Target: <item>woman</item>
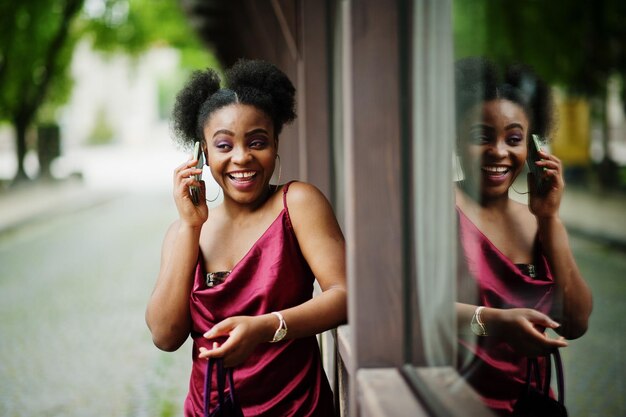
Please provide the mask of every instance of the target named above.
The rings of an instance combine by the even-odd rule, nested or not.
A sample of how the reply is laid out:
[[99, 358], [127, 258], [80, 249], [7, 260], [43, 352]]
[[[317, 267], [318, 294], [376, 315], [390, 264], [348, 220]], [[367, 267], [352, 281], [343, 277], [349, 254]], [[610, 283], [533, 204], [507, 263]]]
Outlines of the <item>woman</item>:
[[[456, 63], [458, 153], [464, 177], [455, 190], [460, 236], [467, 275], [462, 273], [457, 308], [460, 337], [460, 353], [472, 358], [471, 365], [464, 369], [469, 381], [483, 398], [486, 405], [502, 415], [510, 415], [526, 378], [526, 358], [543, 355], [554, 349], [567, 346], [565, 339], [574, 339], [585, 334], [592, 307], [591, 293], [579, 271], [569, 246], [567, 232], [559, 217], [559, 208], [564, 188], [562, 165], [558, 158], [544, 151], [539, 153], [541, 160], [532, 163], [543, 169], [542, 178], [548, 185], [544, 192], [538, 192], [534, 175], [528, 174], [529, 205], [509, 199], [509, 191], [518, 175], [523, 171], [528, 155], [528, 142], [533, 134], [548, 136], [552, 118], [550, 89], [529, 70], [521, 66], [508, 66], [501, 77], [493, 63], [480, 58], [466, 58]], [[544, 333], [546, 329], [554, 329], [561, 337], [553, 338]], [[467, 292], [469, 275], [477, 290]]]
[[[178, 95], [173, 115], [175, 131], [185, 146], [200, 140], [209, 170], [223, 193], [223, 203], [209, 212], [206, 204], [204, 183], [193, 177], [202, 173], [195, 159], [183, 163], [174, 172], [174, 199], [180, 217], [170, 227], [164, 239], [159, 277], [147, 307], [146, 320], [156, 346], [169, 352], [178, 349], [190, 334], [193, 339], [193, 362], [189, 392], [185, 405], [185, 416], [203, 416], [203, 388], [207, 358], [223, 358], [225, 367], [234, 367], [234, 379], [238, 399], [245, 416], [329, 416], [334, 414], [332, 396], [321, 362], [315, 335], [347, 321], [344, 240], [329, 203], [315, 187], [300, 182], [278, 185], [269, 184], [278, 158], [279, 135], [284, 124], [294, 120], [294, 87], [286, 76], [273, 65], [260, 61], [241, 60], [226, 73], [226, 88], [220, 88], [220, 78], [211, 70], [196, 72]], [[188, 189], [192, 186], [200, 187], [201, 203], [194, 206]], [[319, 283], [322, 293], [312, 299], [314, 279]]]

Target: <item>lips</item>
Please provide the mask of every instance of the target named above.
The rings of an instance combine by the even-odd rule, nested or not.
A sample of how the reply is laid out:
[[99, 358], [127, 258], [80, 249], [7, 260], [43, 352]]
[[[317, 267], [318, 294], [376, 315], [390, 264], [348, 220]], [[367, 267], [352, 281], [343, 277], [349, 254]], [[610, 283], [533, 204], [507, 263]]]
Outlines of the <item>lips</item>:
[[230, 179], [237, 182], [241, 182], [243, 183], [251, 181], [256, 177], [256, 172], [254, 171], [235, 171], [237, 172], [232, 172], [228, 174], [227, 174]]
[[498, 177], [506, 175], [510, 170], [510, 167], [502, 166], [482, 166], [481, 169], [483, 173], [489, 176]]

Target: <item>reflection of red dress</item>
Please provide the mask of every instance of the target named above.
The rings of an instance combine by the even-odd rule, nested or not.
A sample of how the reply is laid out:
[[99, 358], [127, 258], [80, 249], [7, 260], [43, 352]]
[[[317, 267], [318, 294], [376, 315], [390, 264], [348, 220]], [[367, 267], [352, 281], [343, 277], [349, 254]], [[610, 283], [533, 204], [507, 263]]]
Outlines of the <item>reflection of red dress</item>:
[[[503, 309], [521, 307], [532, 308], [549, 315], [552, 306], [554, 285], [547, 261], [537, 241], [534, 257], [536, 274], [534, 278], [526, 275], [491, 243], [488, 238], [457, 208], [459, 223], [459, 230], [464, 257], [469, 274], [473, 277], [478, 287], [478, 295], [473, 297], [459, 291], [459, 302]], [[466, 340], [459, 338], [461, 355], [476, 355], [470, 365], [461, 371], [473, 387], [482, 397], [485, 405], [506, 416], [512, 409], [514, 402], [518, 398], [526, 377], [526, 360], [524, 356], [515, 353], [511, 346], [503, 342], [494, 341], [489, 336], [478, 338], [478, 346], [475, 340]], [[467, 288], [467, 282], [459, 282], [459, 288]], [[540, 359], [541, 369], [544, 362]]]
[[[193, 345], [193, 361], [189, 392], [185, 404], [185, 417], [203, 416], [203, 395], [206, 361], [198, 358], [200, 346], [208, 348], [211, 342], [203, 338], [203, 334], [225, 318], [238, 315], [256, 316], [296, 306], [312, 298], [314, 276], [300, 250], [290, 219], [286, 203], [288, 184], [283, 187], [284, 208], [270, 226], [233, 270], [224, 282], [212, 288], [207, 288], [203, 263], [200, 259], [196, 268], [195, 278], [190, 299]], [[234, 369], [234, 378], [237, 396], [245, 416], [334, 416], [332, 393], [322, 366], [316, 336], [260, 344], [245, 362]], [[212, 396], [211, 403], [216, 404], [217, 398]]]

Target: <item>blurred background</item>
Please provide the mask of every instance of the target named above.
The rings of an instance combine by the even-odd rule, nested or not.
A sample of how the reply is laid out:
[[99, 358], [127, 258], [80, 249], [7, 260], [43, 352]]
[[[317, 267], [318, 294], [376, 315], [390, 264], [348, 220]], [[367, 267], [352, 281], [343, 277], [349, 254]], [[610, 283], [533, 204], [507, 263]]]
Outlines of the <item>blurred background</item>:
[[[160, 244], [167, 226], [177, 217], [170, 191], [173, 169], [187, 159], [188, 151], [174, 146], [169, 129], [169, 115], [175, 95], [192, 69], [220, 66], [192, 29], [179, 3], [171, 0], [62, 0], [1, 1], [0, 6], [0, 416], [181, 416], [191, 364], [189, 343], [173, 354], [158, 351], [153, 345], [142, 315], [158, 271]], [[209, 199], [214, 194], [209, 182]]]
[[[177, 91], [193, 69], [228, 66], [241, 49], [228, 50], [230, 38], [222, 31], [240, 11], [218, 6], [229, 2], [189, 0], [0, 0], [0, 416], [181, 416], [190, 367], [189, 344], [173, 354], [160, 352], [152, 345], [142, 314], [157, 274], [161, 239], [177, 212], [170, 196], [172, 170], [187, 158], [186, 150], [175, 147], [169, 131], [169, 114]], [[594, 291], [596, 305], [589, 334], [575, 343], [565, 356], [570, 416], [626, 415], [623, 317], [626, 269], [626, 116], [626, 1], [604, 0], [588, 4], [580, 0], [524, 1], [460, 0], [452, 2], [454, 56], [487, 55], [501, 63], [513, 60], [528, 63], [553, 85], [559, 109], [559, 126], [552, 140], [552, 151], [564, 161], [568, 188], [561, 212], [572, 234], [575, 254]], [[245, 2], [248, 17], [266, 10], [286, 11], [288, 32], [290, 11], [298, 22], [302, 1]], [[359, 1], [324, 1], [327, 10], [359, 8]], [[338, 181], [330, 196], [334, 204], [343, 206], [342, 187]], [[217, 189], [206, 174], [209, 198]], [[407, 3], [388, 1], [390, 9]], [[211, 40], [220, 41], [219, 54]]]

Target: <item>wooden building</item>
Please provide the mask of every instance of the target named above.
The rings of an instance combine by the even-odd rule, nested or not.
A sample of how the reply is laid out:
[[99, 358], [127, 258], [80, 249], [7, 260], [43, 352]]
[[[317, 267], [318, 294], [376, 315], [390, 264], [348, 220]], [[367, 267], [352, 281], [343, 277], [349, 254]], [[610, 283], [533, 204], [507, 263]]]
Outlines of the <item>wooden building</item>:
[[452, 186], [452, 162], [454, 135], [451, 0], [180, 0], [194, 28], [227, 67], [240, 57], [265, 59], [277, 65], [293, 80], [297, 89], [298, 119], [281, 134], [282, 179], [299, 179], [313, 183], [330, 198], [346, 237], [349, 293], [349, 324], [324, 337], [326, 368], [337, 395], [337, 403], [343, 416], [491, 416], [455, 371], [456, 341], [454, 306], [456, 275], [456, 235]]

